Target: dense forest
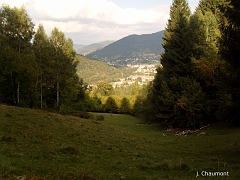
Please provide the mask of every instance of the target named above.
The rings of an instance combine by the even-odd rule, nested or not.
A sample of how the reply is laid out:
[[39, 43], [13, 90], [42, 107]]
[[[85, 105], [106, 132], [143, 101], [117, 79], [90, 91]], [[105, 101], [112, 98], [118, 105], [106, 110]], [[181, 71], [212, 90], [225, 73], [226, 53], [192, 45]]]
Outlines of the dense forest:
[[0, 101], [7, 104], [26, 107], [43, 108], [53, 108], [58, 107], [62, 104], [70, 104], [78, 101], [82, 98], [83, 86], [83, 81], [79, 79], [76, 73], [76, 68], [78, 61], [75, 57], [75, 53], [72, 40], [65, 37], [64, 33], [55, 28], [52, 30], [50, 38], [47, 36], [43, 26], [41, 24], [34, 33], [34, 24], [23, 6], [19, 8], [16, 7], [12, 8], [7, 5], [3, 5], [0, 10], [1, 25], [0, 32]]
[[91, 59], [85, 56], [79, 55], [77, 55], [78, 57], [79, 62], [77, 66], [77, 73], [83, 80], [89, 84], [95, 84], [99, 81], [105, 80], [104, 81], [109, 83], [111, 82], [115, 82], [122, 78], [126, 78], [131, 75], [133, 74], [133, 72], [138, 68], [130, 68], [124, 67], [118, 68], [109, 65], [104, 62], [97, 60]]
[[161, 61], [163, 68], [159, 67], [154, 80], [148, 88], [147, 97], [142, 108], [142, 115], [150, 121], [166, 123], [169, 126], [177, 127], [197, 128], [206, 124], [218, 121], [226, 121], [240, 124], [240, 58], [239, 54], [240, 50], [240, 23], [239, 19], [240, 9], [240, 2], [236, 0], [201, 0], [198, 6], [193, 14], [191, 14], [189, 6], [186, 0], [174, 0], [170, 9], [170, 18], [164, 33], [163, 44], [165, 52], [161, 54]]
[[[162, 66], [158, 66], [154, 81], [146, 86], [140, 87], [138, 81], [130, 86], [123, 85], [114, 89], [109, 83], [102, 81], [98, 82], [96, 87], [91, 87], [83, 81], [88, 78], [88, 72], [84, 72], [84, 60], [90, 66], [91, 62], [80, 56], [76, 56], [71, 39], [66, 38], [63, 32], [54, 27], [50, 36], [46, 35], [43, 25], [39, 25], [35, 33], [34, 24], [24, 8], [11, 7], [7, 5], [1, 5], [0, 14], [0, 102], [11, 105], [36, 108], [54, 109], [64, 113], [79, 111], [92, 111], [116, 113], [128, 113], [145, 118], [147, 122], [163, 123], [168, 126], [196, 129], [206, 124], [218, 121], [227, 121], [240, 125], [240, 43], [240, 23], [239, 19], [240, 9], [240, 2], [236, 0], [201, 0], [196, 10], [192, 14], [186, 0], [173, 0], [170, 10], [170, 17], [164, 32], [163, 43], [164, 50], [160, 58]], [[106, 72], [104, 77], [109, 76], [114, 79], [118, 71], [113, 68], [111, 72]]]

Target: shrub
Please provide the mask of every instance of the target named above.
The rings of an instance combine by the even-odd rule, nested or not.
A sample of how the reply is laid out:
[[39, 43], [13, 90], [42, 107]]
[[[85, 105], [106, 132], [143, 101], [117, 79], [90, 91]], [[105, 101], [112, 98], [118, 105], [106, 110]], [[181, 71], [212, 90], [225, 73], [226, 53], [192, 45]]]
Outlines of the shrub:
[[68, 114], [72, 114], [70, 113], [74, 112], [73, 108], [65, 104], [62, 104], [59, 109], [59, 112], [64, 115]]
[[106, 102], [104, 108], [105, 106], [105, 112], [116, 113], [118, 112], [118, 108], [116, 102], [113, 97], [108, 97], [107, 101]]
[[104, 115], [96, 115], [97, 122], [98, 121], [103, 121], [105, 119]]
[[81, 111], [79, 114], [79, 117], [82, 118], [86, 119], [90, 119], [91, 115], [91, 114], [85, 111]]

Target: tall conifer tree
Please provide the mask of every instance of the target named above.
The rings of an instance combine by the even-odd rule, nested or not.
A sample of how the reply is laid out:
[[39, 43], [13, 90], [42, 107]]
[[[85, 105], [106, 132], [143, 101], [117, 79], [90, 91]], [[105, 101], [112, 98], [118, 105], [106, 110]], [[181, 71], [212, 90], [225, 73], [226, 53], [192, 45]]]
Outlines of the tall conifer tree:
[[195, 128], [204, 124], [202, 116], [207, 112], [204, 106], [205, 95], [202, 91], [200, 84], [194, 79], [193, 73], [194, 67], [192, 61], [192, 50], [193, 40], [191, 37], [191, 31], [189, 22], [190, 18], [190, 9], [186, 0], [174, 0], [170, 10], [170, 18], [164, 33], [163, 44], [165, 51], [161, 56], [161, 61], [163, 68], [159, 67], [153, 83], [152, 94], [152, 101], [155, 107], [153, 112], [160, 121], [165, 121], [168, 125]]
[[170, 18], [168, 22], [167, 26], [164, 32], [163, 45], [165, 51], [161, 56], [161, 62], [164, 68], [164, 73], [166, 77], [181, 76], [186, 76], [190, 74], [191, 74], [191, 68], [190, 49], [191, 45], [188, 43], [190, 43], [189, 38], [189, 23], [190, 13], [191, 15], [190, 9], [186, 0], [174, 0], [170, 9]]
[[223, 76], [221, 84], [221, 98], [223, 101], [222, 106], [221, 117], [223, 117], [229, 121], [232, 121], [240, 125], [240, 66], [240, 10], [240, 0], [225, 0], [229, 4], [226, 6], [222, 6], [221, 9], [224, 15], [223, 22], [221, 26], [221, 34], [222, 36], [220, 42], [220, 53], [225, 61], [224, 67], [222, 71], [223, 72]]
[[218, 87], [218, 77], [216, 72], [221, 62], [218, 52], [219, 51], [218, 46], [218, 41], [220, 37], [219, 20], [222, 15], [219, 11], [219, 6], [222, 2], [222, 0], [201, 0], [195, 12], [191, 17], [190, 23], [193, 41], [192, 59], [196, 68], [195, 72], [196, 80], [200, 83], [203, 90], [207, 97], [206, 98], [205, 106], [209, 107], [210, 111], [209, 116], [206, 118], [210, 121], [215, 121], [216, 117], [215, 115], [217, 111], [219, 106]]

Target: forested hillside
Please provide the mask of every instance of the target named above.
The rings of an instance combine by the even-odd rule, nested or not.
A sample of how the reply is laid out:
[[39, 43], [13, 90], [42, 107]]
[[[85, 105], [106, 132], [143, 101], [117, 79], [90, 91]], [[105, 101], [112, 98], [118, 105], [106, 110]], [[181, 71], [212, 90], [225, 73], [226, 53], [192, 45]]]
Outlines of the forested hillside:
[[78, 55], [79, 63], [77, 67], [77, 74], [86, 82], [90, 84], [95, 84], [99, 81], [113, 82], [118, 81], [122, 78], [125, 78], [133, 74], [133, 72], [137, 69], [135, 68], [129, 68], [125, 67], [121, 68], [116, 68], [107, 64], [104, 62], [98, 60], [94, 60], [84, 56]]
[[117, 66], [131, 64], [159, 62], [159, 55], [162, 51], [163, 53], [162, 43], [163, 31], [162, 31], [155, 33], [151, 34], [135, 35], [130, 35], [119, 40], [109, 45], [102, 49], [89, 54], [88, 57], [99, 59], [101, 60]]

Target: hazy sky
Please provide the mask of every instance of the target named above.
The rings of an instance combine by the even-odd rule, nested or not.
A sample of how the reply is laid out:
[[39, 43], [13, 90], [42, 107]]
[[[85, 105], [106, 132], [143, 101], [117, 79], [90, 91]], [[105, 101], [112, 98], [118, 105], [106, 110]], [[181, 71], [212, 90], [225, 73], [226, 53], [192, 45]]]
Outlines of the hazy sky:
[[[55, 26], [65, 33], [66, 37], [72, 38], [74, 44], [82, 44], [86, 45], [97, 42], [108, 40], [117, 40], [131, 34], [147, 34], [156, 32], [164, 29], [169, 17], [169, 10], [172, 0], [63, 0], [0, 0], [0, 6], [4, 3], [13, 6], [21, 7], [19, 6], [24, 5], [37, 28], [40, 22], [44, 27], [49, 36], [52, 30]], [[198, 0], [188, 0], [189, 4], [193, 12], [198, 3]]]

